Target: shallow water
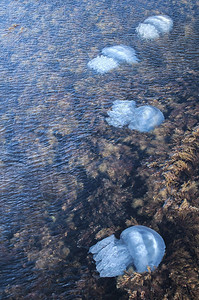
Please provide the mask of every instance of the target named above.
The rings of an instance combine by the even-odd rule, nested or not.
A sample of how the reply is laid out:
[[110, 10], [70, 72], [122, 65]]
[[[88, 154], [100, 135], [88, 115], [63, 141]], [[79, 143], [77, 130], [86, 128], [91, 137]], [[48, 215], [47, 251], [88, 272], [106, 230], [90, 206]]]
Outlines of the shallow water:
[[[0, 8], [0, 99], [0, 141], [1, 145], [0, 172], [1, 183], [0, 204], [0, 298], [5, 299], [63, 299], [113, 299], [119, 299], [120, 294], [112, 288], [114, 281], [96, 283], [99, 290], [96, 296], [92, 286], [96, 286], [88, 263], [87, 252], [98, 232], [104, 228], [117, 227], [124, 229], [126, 219], [134, 215], [142, 224], [142, 219], [137, 208], [132, 208], [130, 204], [134, 198], [142, 197], [145, 192], [145, 178], [139, 176], [139, 171], [144, 167], [142, 162], [161, 155], [165, 156], [173, 146], [169, 141], [171, 135], [177, 128], [184, 130], [197, 124], [198, 118], [197, 102], [198, 98], [197, 79], [198, 57], [197, 53], [198, 43], [197, 35], [198, 29], [197, 12], [195, 0], [190, 3], [178, 1], [140, 1], [134, 5], [131, 0], [119, 1], [57, 1], [17, 0], [2, 0]], [[135, 100], [139, 105], [148, 104], [158, 107], [164, 114], [166, 119], [163, 125], [152, 134], [133, 133], [127, 129], [113, 129], [105, 121], [107, 111], [116, 99], [123, 100]], [[135, 49], [140, 60], [139, 64], [131, 65], [124, 64], [104, 75], [97, 74], [87, 67], [88, 61], [97, 56], [104, 47], [122, 43]], [[171, 33], [162, 37], [154, 42], [140, 40], [135, 33], [136, 26], [149, 16], [159, 13], [167, 14], [174, 20], [174, 27]]]

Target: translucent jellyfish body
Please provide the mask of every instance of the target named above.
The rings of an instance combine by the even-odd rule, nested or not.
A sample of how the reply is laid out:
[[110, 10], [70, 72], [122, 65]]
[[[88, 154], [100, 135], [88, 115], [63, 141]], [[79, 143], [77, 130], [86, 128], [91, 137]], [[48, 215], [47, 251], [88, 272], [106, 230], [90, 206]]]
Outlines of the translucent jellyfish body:
[[171, 31], [173, 26], [173, 22], [171, 18], [169, 16], [163, 15], [159, 15], [155, 16], [152, 16], [148, 18], [142, 23], [140, 23], [136, 29], [136, 31], [141, 38], [146, 39], [155, 39], [159, 38], [160, 35], [163, 34], [167, 33]]
[[128, 46], [124, 45], [115, 45], [117, 46], [107, 47], [103, 48], [102, 50], [102, 54], [112, 58], [118, 61], [119, 62], [133, 63], [137, 63], [138, 61], [138, 57], [137, 59], [136, 53], [134, 49]]
[[147, 106], [142, 106], [140, 107], [135, 109], [135, 117], [131, 119], [128, 128], [134, 130], [132, 129], [137, 130], [141, 132], [147, 132], [151, 131], [156, 127], [160, 125], [164, 120], [164, 116], [163, 114], [158, 108], [151, 106], [145, 105]]
[[137, 130], [141, 132], [147, 132], [151, 131], [156, 127], [160, 125], [164, 120], [164, 116], [162, 112], [157, 108], [152, 106], [147, 105], [136, 108], [136, 106], [135, 101], [127, 101], [117, 100], [113, 103], [112, 110], [107, 112], [109, 116], [106, 120], [108, 124], [119, 128], [128, 125], [129, 129], [133, 130]]
[[117, 45], [110, 47], [106, 47], [102, 49], [102, 54], [104, 55], [100, 55], [88, 62], [88, 67], [94, 70], [98, 73], [103, 74], [119, 66], [119, 64], [123, 62], [128, 63], [136, 63], [138, 62], [138, 58], [136, 56], [135, 50], [132, 48], [128, 46], [122, 45]]
[[141, 273], [147, 271], [149, 267], [152, 270], [160, 264], [164, 255], [165, 251], [165, 245], [164, 241], [160, 235], [155, 231], [145, 226], [137, 225], [128, 228], [121, 233], [120, 240], [116, 239], [114, 235], [109, 236], [96, 244], [90, 248], [89, 252], [93, 254], [93, 257], [96, 262], [96, 270], [100, 273], [100, 277], [113, 277], [118, 276], [123, 274], [128, 267], [133, 266], [134, 270]]

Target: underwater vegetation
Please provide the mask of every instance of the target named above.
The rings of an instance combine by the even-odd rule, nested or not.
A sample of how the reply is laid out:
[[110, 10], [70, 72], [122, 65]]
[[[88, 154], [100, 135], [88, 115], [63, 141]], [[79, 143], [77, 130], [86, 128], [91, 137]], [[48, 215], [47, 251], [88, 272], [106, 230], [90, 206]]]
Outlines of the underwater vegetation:
[[103, 74], [119, 66], [120, 63], [136, 63], [139, 61], [137, 57], [134, 49], [128, 46], [124, 45], [117, 45], [110, 47], [106, 47], [102, 49], [102, 53], [103, 55], [98, 56], [90, 61], [88, 63], [88, 67], [92, 69], [98, 73]]
[[164, 241], [160, 235], [155, 231], [145, 226], [138, 225], [127, 228], [123, 231], [120, 236], [120, 240], [116, 239], [114, 235], [112, 235], [100, 241], [96, 244], [90, 248], [89, 252], [95, 255], [93, 257], [96, 262], [96, 270], [100, 273], [100, 277], [113, 277], [124, 274], [124, 272], [129, 266], [133, 266], [136, 272], [142, 273], [143, 272], [148, 271], [149, 267], [152, 270], [159, 265], [164, 255], [165, 249], [165, 245]]
[[161, 224], [161, 230], [163, 230], [168, 250], [163, 264], [153, 272], [145, 273], [141, 274], [137, 273], [132, 276], [131, 272], [126, 272], [123, 276], [117, 278], [117, 287], [127, 291], [130, 299], [158, 299], [159, 296], [162, 299], [197, 299], [199, 294], [199, 283], [198, 279], [199, 273], [198, 269], [199, 253], [198, 247], [199, 239], [199, 205], [198, 201], [199, 195], [199, 178], [198, 174], [199, 168], [199, 127], [195, 126], [192, 130], [187, 130], [184, 137], [172, 151], [168, 160], [159, 168], [159, 164], [155, 166], [153, 162], [150, 166], [150, 178], [148, 181], [148, 191], [145, 197], [146, 204], [142, 209], [142, 214], [145, 214], [153, 219], [152, 223], [154, 227], [158, 224]]
[[113, 102], [112, 110], [107, 113], [110, 116], [105, 120], [109, 123], [108, 124], [118, 128], [128, 125], [128, 128], [132, 130], [137, 130], [141, 132], [147, 132], [151, 131], [156, 127], [160, 125], [164, 120], [164, 116], [162, 112], [157, 108], [149, 105], [139, 106], [141, 107], [136, 108], [136, 104], [135, 101], [127, 101], [117, 100]]
[[156, 39], [160, 37], [160, 35], [167, 33], [171, 31], [173, 26], [173, 22], [171, 18], [169, 16], [163, 15], [156, 15], [158, 16], [153, 16], [149, 17], [142, 23], [140, 23], [136, 29], [137, 34], [142, 38], [145, 39]]
[[[77, 6], [75, 1], [12, 1], [1, 0], [2, 22], [9, 14], [4, 31], [1, 22], [2, 72], [1, 88], [3, 104], [0, 128], [2, 153], [1, 158], [1, 177], [0, 274], [0, 299], [65, 300], [75, 299], [116, 300], [138, 299], [147, 300], [198, 300], [199, 290], [198, 273], [199, 267], [198, 200], [199, 196], [198, 157], [198, 138], [196, 130], [198, 106], [196, 47], [197, 41], [197, 20], [196, 1], [140, 1], [132, 5], [132, 1], [81, 1]], [[88, 253], [88, 246], [113, 234], [118, 239], [122, 230], [141, 223], [154, 229], [164, 238], [167, 249], [161, 264], [153, 272], [135, 273], [129, 268], [120, 278], [99, 278], [92, 255]], [[135, 130], [118, 129], [108, 125], [104, 117], [116, 99], [124, 100], [135, 99], [138, 106], [149, 104], [160, 109], [167, 117], [166, 122], [150, 134], [143, 134]], [[136, 65], [120, 65], [104, 75], [91, 76], [96, 72], [85, 69], [85, 63], [98, 55], [107, 56], [100, 52], [103, 47], [122, 43], [135, 47], [143, 62]], [[167, 34], [154, 43], [136, 38], [135, 27], [147, 17], [162, 12], [174, 16], [176, 21], [175, 32], [170, 41]], [[93, 56], [86, 61], [87, 51], [91, 45]], [[136, 45], [130, 38], [135, 35]]]

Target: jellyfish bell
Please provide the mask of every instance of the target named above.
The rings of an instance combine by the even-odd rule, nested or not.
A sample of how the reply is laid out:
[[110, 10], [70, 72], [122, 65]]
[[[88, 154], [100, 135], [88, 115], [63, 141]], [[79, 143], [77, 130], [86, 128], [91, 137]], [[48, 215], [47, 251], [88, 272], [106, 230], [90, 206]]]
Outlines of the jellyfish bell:
[[139, 60], [136, 55], [136, 54], [135, 50], [131, 47], [124, 45], [114, 45], [116, 46], [106, 47], [102, 49], [102, 54], [112, 58], [118, 61], [119, 62], [133, 63], [137, 63]]
[[173, 27], [173, 23], [172, 19], [168, 16], [164, 15], [155, 15], [157, 16], [152, 16], [147, 18], [144, 22], [144, 24], [150, 24], [154, 26], [157, 30], [158, 32], [164, 34], [162, 33], [167, 33], [171, 31]]
[[133, 264], [137, 272], [141, 273], [147, 271], [148, 271], [148, 266], [152, 271], [159, 265], [164, 255], [165, 249], [165, 244], [163, 239], [157, 232], [150, 228], [140, 225], [130, 227], [123, 231], [120, 238], [127, 246], [128, 250], [130, 254], [133, 258]]
[[164, 121], [164, 116], [162, 112], [157, 108], [152, 106], [146, 105], [144, 106], [143, 106], [136, 108], [135, 113], [135, 117], [131, 119], [131, 120], [128, 127], [133, 130], [137, 130], [141, 132], [148, 132], [153, 130], [158, 126]]

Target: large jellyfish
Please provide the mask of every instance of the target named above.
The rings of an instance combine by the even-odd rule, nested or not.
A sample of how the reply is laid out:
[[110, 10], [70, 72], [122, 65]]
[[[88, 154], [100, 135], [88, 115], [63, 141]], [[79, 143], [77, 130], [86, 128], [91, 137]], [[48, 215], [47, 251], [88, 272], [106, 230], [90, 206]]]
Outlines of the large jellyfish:
[[171, 31], [173, 26], [173, 22], [171, 18], [169, 16], [165, 15], [156, 15], [158, 16], [153, 16], [149, 17], [142, 23], [140, 23], [136, 29], [136, 31], [141, 38], [146, 39], [156, 39], [160, 37], [160, 35], [167, 33]]
[[163, 114], [158, 108], [148, 105], [141, 106], [137, 108], [136, 107], [135, 101], [127, 101], [117, 100], [113, 102], [112, 110], [107, 112], [109, 116], [106, 120], [108, 124], [119, 128], [128, 125], [129, 129], [133, 130], [137, 130], [141, 132], [147, 132], [151, 131], [156, 127], [160, 125], [164, 120], [164, 116]]
[[100, 241], [89, 249], [89, 252], [93, 254], [93, 257], [96, 262], [96, 270], [100, 273], [100, 277], [113, 277], [118, 276], [124, 274], [124, 272], [128, 267], [132, 266], [136, 272], [142, 273], [143, 272], [148, 271], [149, 267], [153, 271], [161, 262], [165, 252], [165, 244], [163, 238], [155, 231], [145, 226], [137, 225], [128, 228], [121, 233], [119, 240], [112, 235]]

